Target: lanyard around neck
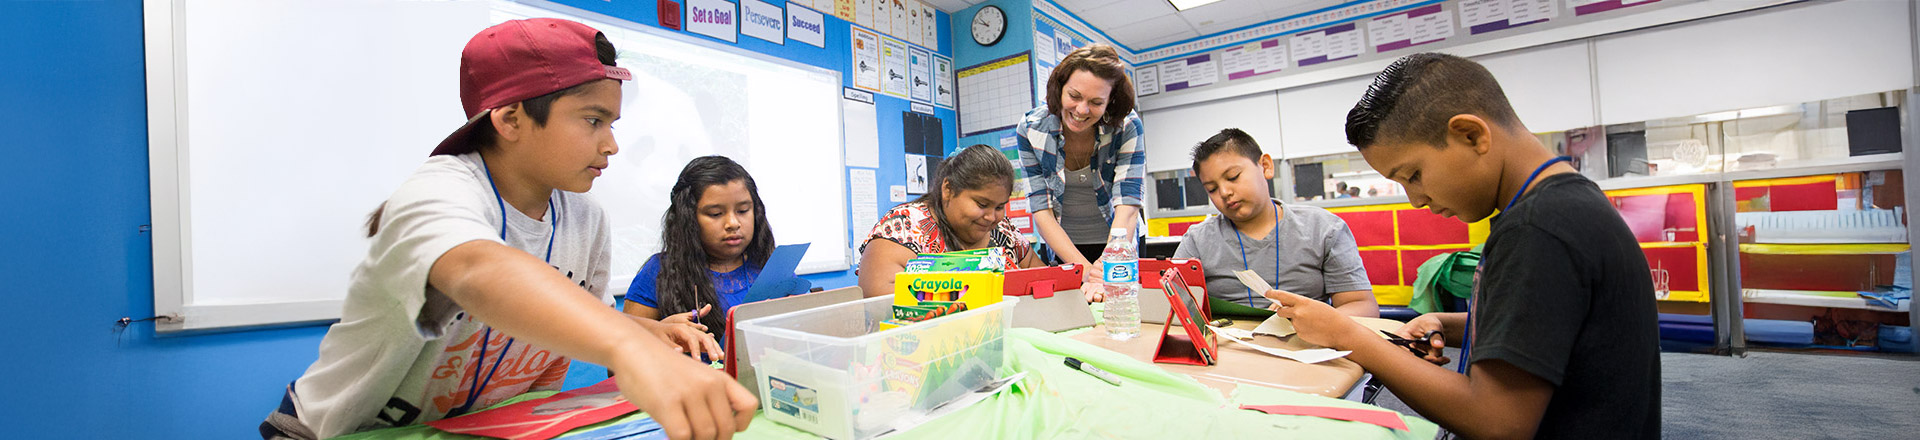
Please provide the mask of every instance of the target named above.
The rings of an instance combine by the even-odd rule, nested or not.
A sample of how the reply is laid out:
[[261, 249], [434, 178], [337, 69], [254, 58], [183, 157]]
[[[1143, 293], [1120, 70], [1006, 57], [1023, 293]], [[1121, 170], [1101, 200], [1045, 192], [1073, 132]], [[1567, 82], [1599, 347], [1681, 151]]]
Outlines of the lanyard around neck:
[[[483, 157], [480, 161], [483, 168], [483, 173], [487, 177], [490, 187], [495, 195], [501, 214], [502, 226], [499, 234], [502, 241], [506, 242], [508, 219], [503, 198], [500, 194]], [[552, 197], [549, 197], [549, 212], [553, 218], [552, 227], [544, 260], [550, 265], [555, 241], [560, 223], [560, 214], [556, 208]]]
[[[1277, 212], [1277, 203], [1273, 204], [1274, 220], [1274, 227], [1273, 231], [1269, 237], [1273, 242], [1275, 257], [1274, 261], [1275, 267], [1274, 273], [1278, 282], [1279, 274], [1279, 264], [1280, 254], [1278, 235], [1279, 233], [1278, 226], [1280, 218]], [[1228, 220], [1229, 225], [1235, 232], [1237, 241], [1243, 261], [1243, 267], [1247, 270], [1251, 270], [1249, 261], [1244, 244], [1244, 237], [1233, 224], [1231, 220]], [[1255, 294], [1251, 288], [1247, 288], [1247, 303], [1249, 307], [1255, 307], [1253, 303], [1253, 297]]]
[[[1473, 338], [1477, 326], [1473, 317], [1474, 310], [1477, 306], [1479, 296], [1477, 292], [1468, 300], [1469, 306], [1467, 312], [1468, 329], [1461, 346], [1461, 360], [1457, 370], [1463, 374], [1468, 373], [1468, 364], [1472, 361], [1469, 356]], [[1502, 215], [1509, 211], [1544, 170], [1556, 163], [1572, 161], [1570, 156], [1558, 156], [1542, 164], [1533, 171], [1506, 206], [1501, 211]], [[1482, 254], [1480, 262], [1476, 269], [1487, 267], [1490, 255]], [[1475, 290], [1479, 290], [1478, 283], [1483, 272], [1475, 276], [1476, 285]]]

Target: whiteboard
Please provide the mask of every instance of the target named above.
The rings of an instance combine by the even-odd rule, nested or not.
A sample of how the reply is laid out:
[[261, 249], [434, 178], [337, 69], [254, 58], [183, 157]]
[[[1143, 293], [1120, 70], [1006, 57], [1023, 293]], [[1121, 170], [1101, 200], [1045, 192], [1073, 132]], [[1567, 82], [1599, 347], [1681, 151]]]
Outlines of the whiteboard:
[[[364, 220], [423, 161], [437, 142], [462, 123], [457, 78], [460, 49], [480, 29], [511, 17], [561, 13], [509, 2], [426, 2], [379, 0], [304, 2], [216, 0], [146, 0], [145, 5], [156, 314], [180, 318], [159, 324], [161, 332], [337, 320], [352, 269], [367, 253]], [[640, 265], [658, 246], [660, 217], [668, 189], [687, 160], [710, 153], [725, 154], [745, 164], [756, 178], [780, 243], [818, 242], [802, 260], [802, 274], [849, 268], [841, 146], [838, 73], [543, 3], [606, 32], [621, 50], [622, 64], [644, 79], [625, 83], [623, 118], [613, 126], [622, 151], [591, 193], [607, 211], [616, 242], [609, 292], [621, 295]], [[734, 100], [714, 104], [716, 89], [674, 90], [689, 70], [737, 80], [724, 90]], [[353, 32], [340, 32], [337, 23], [355, 23]], [[677, 64], [640, 62], [646, 59], [680, 60]]]
[[1146, 112], [1141, 115], [1146, 130], [1147, 171], [1152, 172], [1190, 169], [1193, 148], [1225, 128], [1238, 128], [1246, 132], [1262, 147], [1263, 151], [1277, 159], [1281, 158], [1281, 138], [1280, 121], [1274, 92], [1263, 92], [1243, 96]]

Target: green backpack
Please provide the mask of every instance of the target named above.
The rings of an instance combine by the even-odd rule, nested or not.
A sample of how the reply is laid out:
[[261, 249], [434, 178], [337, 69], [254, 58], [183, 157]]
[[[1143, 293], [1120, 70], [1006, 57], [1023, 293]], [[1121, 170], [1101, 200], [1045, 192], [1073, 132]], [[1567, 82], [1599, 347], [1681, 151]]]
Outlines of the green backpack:
[[1450, 311], [1448, 305], [1454, 298], [1465, 299], [1470, 297], [1473, 289], [1474, 276], [1481, 259], [1481, 246], [1477, 246], [1471, 250], [1447, 253], [1432, 257], [1418, 267], [1409, 307], [1422, 314], [1444, 311]]

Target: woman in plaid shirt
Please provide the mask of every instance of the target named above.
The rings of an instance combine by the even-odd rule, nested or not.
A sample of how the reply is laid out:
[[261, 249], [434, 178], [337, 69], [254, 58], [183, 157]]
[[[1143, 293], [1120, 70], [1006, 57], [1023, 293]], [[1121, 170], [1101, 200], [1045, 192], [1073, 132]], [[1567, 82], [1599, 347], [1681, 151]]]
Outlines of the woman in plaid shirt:
[[[1053, 71], [1047, 83], [1047, 105], [1028, 112], [1016, 128], [1025, 189], [1036, 230], [1060, 263], [1089, 265], [1103, 250], [1110, 228], [1124, 228], [1136, 235], [1142, 207], [1146, 155], [1142, 148], [1143, 123], [1134, 111], [1134, 89], [1114, 48], [1096, 43], [1069, 53]], [[1097, 279], [1097, 271], [1086, 271], [1090, 280]], [[1102, 300], [1091, 289], [1088, 300]]]

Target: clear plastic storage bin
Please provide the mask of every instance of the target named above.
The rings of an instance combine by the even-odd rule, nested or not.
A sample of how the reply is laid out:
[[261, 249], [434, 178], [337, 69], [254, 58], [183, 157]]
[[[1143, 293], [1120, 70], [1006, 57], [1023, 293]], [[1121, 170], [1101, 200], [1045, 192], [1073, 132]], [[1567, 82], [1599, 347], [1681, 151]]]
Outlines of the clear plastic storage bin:
[[1010, 310], [1018, 300], [1009, 296], [999, 303], [912, 325], [880, 331], [880, 323], [891, 318], [893, 297], [889, 295], [739, 322], [738, 327], [758, 379], [761, 405], [769, 419], [834, 440], [864, 440], [907, 426], [894, 426], [901, 420], [924, 414], [998, 378], [1005, 361], [1004, 335], [1011, 326]]

